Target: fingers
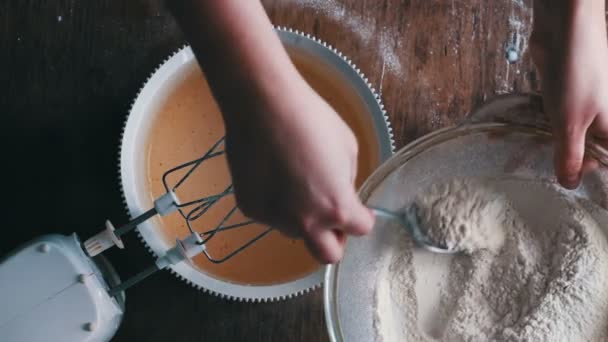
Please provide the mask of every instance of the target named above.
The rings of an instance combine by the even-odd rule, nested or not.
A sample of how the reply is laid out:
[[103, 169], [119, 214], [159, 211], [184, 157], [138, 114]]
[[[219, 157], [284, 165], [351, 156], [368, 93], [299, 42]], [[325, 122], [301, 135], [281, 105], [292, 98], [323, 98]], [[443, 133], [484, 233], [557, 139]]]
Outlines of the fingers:
[[362, 204], [353, 187], [349, 192], [348, 196], [343, 196], [341, 200], [334, 201], [332, 207], [325, 212], [315, 224], [321, 227], [326, 227], [339, 230], [350, 235], [361, 236], [370, 232], [375, 221], [375, 217], [369, 208]]
[[308, 247], [321, 263], [329, 264], [338, 262], [342, 258], [346, 241], [346, 237], [343, 232], [336, 230], [320, 230], [310, 235], [305, 239], [307, 243]]
[[594, 158], [593, 157], [589, 157], [586, 155], [583, 161], [582, 174], [584, 175], [592, 172], [598, 169], [600, 165], [598, 161]]
[[566, 188], [573, 189], [577, 187], [580, 181], [581, 173], [583, 165], [585, 146], [585, 135], [587, 127], [582, 127], [570, 126], [567, 128], [558, 128], [556, 131], [557, 140], [556, 140], [555, 163], [556, 175], [560, 184]]
[[[589, 139], [603, 148], [603, 149], [608, 150], [608, 122], [604, 115], [598, 115], [590, 126], [587, 131], [586, 139]], [[583, 162], [582, 175], [590, 173], [596, 170], [600, 167], [599, 161], [593, 157], [587, 154], [586, 153]]]
[[343, 231], [351, 235], [360, 236], [368, 234], [372, 230], [373, 224], [374, 226], [375, 217], [370, 209], [363, 205], [357, 198], [355, 202], [351, 207], [350, 215], [344, 223], [340, 228]]
[[556, 174], [559, 182], [565, 187], [569, 189], [576, 188], [580, 182], [582, 175], [591, 172], [599, 167], [598, 161], [591, 157], [585, 154], [585, 143], [587, 138], [591, 138], [596, 143], [605, 148], [608, 144], [608, 122], [603, 115], [599, 114], [594, 117], [590, 124], [583, 123], [578, 127], [574, 126], [567, 129], [561, 128], [556, 128], [556, 135], [557, 139], [556, 143], [555, 164]]
[[356, 194], [353, 189], [352, 194], [345, 200], [330, 210], [318, 220], [310, 225], [304, 230], [307, 232], [306, 238], [313, 253], [321, 262], [330, 263], [335, 263], [341, 259], [347, 235], [361, 236], [370, 232], [373, 226], [375, 218], [370, 209], [363, 205]]

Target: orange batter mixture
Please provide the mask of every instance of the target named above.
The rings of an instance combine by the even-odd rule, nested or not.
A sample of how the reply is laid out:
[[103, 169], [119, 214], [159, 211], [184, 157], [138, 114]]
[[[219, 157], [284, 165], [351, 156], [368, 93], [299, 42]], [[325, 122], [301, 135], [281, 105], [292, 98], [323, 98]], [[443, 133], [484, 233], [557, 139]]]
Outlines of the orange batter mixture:
[[[166, 192], [162, 183], [162, 174], [170, 168], [202, 156], [225, 132], [219, 109], [200, 70], [196, 69], [185, 78], [168, 97], [161, 109], [148, 138], [147, 157], [147, 182], [151, 200]], [[320, 266], [310, 254], [302, 241], [291, 239], [273, 231], [241, 253], [221, 264], [210, 263], [202, 253], [194, 259], [196, 266], [203, 271], [223, 280], [244, 284], [259, 285], [275, 284], [299, 279], [317, 270]], [[291, 51], [290, 55], [296, 66], [311, 85], [343, 118], [353, 130], [359, 141], [360, 147], [357, 186], [379, 165], [378, 144], [371, 128], [371, 122], [360, 97], [330, 69], [318, 63], [312, 58], [300, 52]], [[179, 189], [177, 193], [182, 203], [207, 195], [221, 193], [231, 182], [226, 160], [221, 156], [203, 163]], [[218, 233], [207, 244], [209, 254], [216, 258], [220, 258], [263, 231], [266, 227], [257, 224]], [[234, 205], [234, 196], [226, 196], [193, 224], [196, 231], [203, 232], [214, 228]], [[156, 222], [164, 233], [167, 240], [172, 242], [187, 235], [188, 231], [185, 221], [179, 214], [175, 213], [166, 217], [156, 218]], [[238, 212], [226, 224], [241, 222], [246, 219]], [[180, 173], [169, 178], [169, 184], [175, 184]]]

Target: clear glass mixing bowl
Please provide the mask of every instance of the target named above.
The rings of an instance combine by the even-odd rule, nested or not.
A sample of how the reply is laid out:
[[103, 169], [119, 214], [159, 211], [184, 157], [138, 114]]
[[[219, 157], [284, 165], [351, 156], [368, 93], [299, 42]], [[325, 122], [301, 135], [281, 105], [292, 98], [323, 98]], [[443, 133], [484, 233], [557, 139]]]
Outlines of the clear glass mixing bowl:
[[[398, 211], [400, 205], [393, 200], [398, 196], [405, 201], [412, 200], [420, 190], [438, 182], [456, 177], [513, 178], [527, 180], [555, 182], [553, 164], [553, 149], [552, 136], [542, 111], [540, 98], [535, 95], [508, 95], [495, 98], [472, 113], [467, 121], [459, 126], [440, 130], [424, 136], [404, 147], [375, 171], [359, 190], [364, 202]], [[375, 284], [382, 254], [389, 243], [387, 229], [395, 229], [394, 226], [377, 224], [372, 233], [362, 238], [352, 238], [348, 240], [344, 258], [339, 264], [328, 266], [325, 275], [324, 295], [326, 323], [332, 341], [372, 341], [376, 338], [373, 325]], [[608, 163], [606, 150], [591, 141], [587, 146], [587, 152], [601, 163], [599, 168], [585, 175], [579, 188], [572, 191], [574, 195], [587, 199], [604, 208], [608, 206], [607, 186], [608, 173], [605, 167]], [[397, 183], [401, 193], [394, 194]]]

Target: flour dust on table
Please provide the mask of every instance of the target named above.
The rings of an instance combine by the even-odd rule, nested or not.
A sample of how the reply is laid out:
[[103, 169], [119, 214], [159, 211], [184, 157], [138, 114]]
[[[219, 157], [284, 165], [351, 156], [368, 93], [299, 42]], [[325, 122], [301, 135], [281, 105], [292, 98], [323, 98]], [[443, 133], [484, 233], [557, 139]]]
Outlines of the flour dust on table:
[[434, 186], [416, 200], [422, 224], [428, 225], [429, 235], [448, 246], [460, 246], [464, 252], [454, 256], [439, 255], [416, 249], [405, 233], [395, 227], [393, 242], [383, 260], [376, 287], [375, 333], [379, 341], [608, 341], [608, 245], [605, 233], [589, 210], [552, 184], [517, 180], [455, 180]]

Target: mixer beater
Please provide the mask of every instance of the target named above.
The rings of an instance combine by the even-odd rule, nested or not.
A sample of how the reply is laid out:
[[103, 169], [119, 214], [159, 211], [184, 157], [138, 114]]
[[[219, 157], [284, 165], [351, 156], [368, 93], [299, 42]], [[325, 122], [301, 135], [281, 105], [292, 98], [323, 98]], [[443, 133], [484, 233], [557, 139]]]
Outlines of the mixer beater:
[[[65, 235], [52, 234], [41, 236], [21, 246], [0, 261], [0, 336], [3, 341], [108, 341], [118, 329], [125, 311], [125, 290], [158, 271], [166, 268], [183, 266], [182, 261], [194, 263], [193, 258], [202, 253], [211, 263], [220, 264], [230, 259], [268, 234], [273, 229], [258, 224], [242, 215], [237, 208], [232, 185], [222, 185], [220, 192], [214, 184], [211, 194], [200, 196], [198, 187], [193, 187], [197, 179], [216, 179], [205, 172], [203, 164], [225, 161], [224, 138], [220, 138], [202, 157], [164, 171], [158, 191], [165, 193], [154, 200], [152, 208], [138, 215], [127, 223], [117, 229], [108, 221], [104, 230], [82, 243], [77, 234]], [[179, 213], [187, 225], [189, 234], [176, 240], [175, 246], [159, 253], [154, 263], [122, 283], [113, 267], [101, 253], [114, 246], [124, 248], [122, 236], [132, 231], [139, 225], [156, 216], [166, 216]], [[225, 250], [222, 240], [217, 238], [218, 234], [243, 228], [247, 230], [246, 240], [239, 240], [236, 248], [226, 253], [211, 253], [207, 248], [210, 242], [217, 240], [221, 250]]]
[[[185, 239], [176, 241], [176, 246], [157, 259], [154, 264], [113, 288], [109, 291], [111, 295], [115, 295], [134, 285], [154, 273], [171, 265], [186, 259], [190, 260], [196, 255], [203, 253], [210, 262], [217, 264], [225, 262], [258, 241], [272, 231], [272, 227], [267, 227], [258, 234], [233, 250], [223, 256], [213, 256], [207, 249], [207, 243], [219, 233], [253, 225], [255, 221], [245, 218], [237, 222], [231, 222], [239, 208], [234, 203], [215, 227], [195, 230], [194, 223], [207, 213], [223, 199], [229, 196], [234, 196], [233, 186], [229, 185], [219, 193], [180, 201], [178, 194], [186, 185], [188, 179], [194, 175], [197, 171], [201, 172], [201, 165], [214, 159], [225, 155], [225, 138], [222, 137], [204, 154], [199, 158], [187, 162], [167, 170], [162, 177], [162, 182], [166, 192], [154, 201], [154, 207], [129, 221], [128, 223], [117, 229], [107, 220], [106, 229], [85, 241], [83, 246], [89, 256], [93, 257], [116, 245], [120, 248], [125, 248], [121, 237], [134, 229], [140, 224], [156, 215], [165, 216], [177, 211], [185, 221], [190, 234]], [[172, 185], [171, 178], [177, 178]]]

